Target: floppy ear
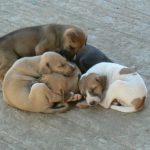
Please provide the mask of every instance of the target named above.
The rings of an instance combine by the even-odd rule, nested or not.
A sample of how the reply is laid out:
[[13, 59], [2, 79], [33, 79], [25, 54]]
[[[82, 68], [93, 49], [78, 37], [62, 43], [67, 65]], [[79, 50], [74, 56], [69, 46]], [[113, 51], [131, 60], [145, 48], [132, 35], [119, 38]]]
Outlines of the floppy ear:
[[81, 35], [80, 36], [81, 32], [80, 34], [78, 30], [73, 28], [70, 28], [66, 30], [67, 35], [68, 35], [73, 42], [75, 42], [79, 39]]
[[43, 74], [48, 74], [52, 73], [52, 70], [49, 64], [47, 63], [41, 63], [40, 68], [40, 73]]
[[96, 78], [96, 82], [97, 80], [102, 86], [103, 87], [105, 88], [107, 83], [107, 77], [105, 76], [97, 76]]

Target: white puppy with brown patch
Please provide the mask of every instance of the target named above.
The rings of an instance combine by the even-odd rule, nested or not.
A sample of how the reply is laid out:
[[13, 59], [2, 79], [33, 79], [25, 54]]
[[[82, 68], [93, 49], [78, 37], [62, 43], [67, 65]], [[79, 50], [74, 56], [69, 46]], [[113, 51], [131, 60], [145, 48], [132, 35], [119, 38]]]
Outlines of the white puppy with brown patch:
[[84, 108], [88, 106], [99, 104], [103, 107], [105, 108], [109, 108], [123, 112], [135, 112], [142, 109], [144, 106], [145, 99], [147, 96], [147, 89], [143, 79], [142, 78], [135, 70], [118, 64], [112, 63], [103, 62], [95, 65], [91, 68], [84, 74], [81, 77], [79, 84], [79, 88], [81, 93], [86, 99], [86, 101], [78, 103], [77, 106], [81, 108]]

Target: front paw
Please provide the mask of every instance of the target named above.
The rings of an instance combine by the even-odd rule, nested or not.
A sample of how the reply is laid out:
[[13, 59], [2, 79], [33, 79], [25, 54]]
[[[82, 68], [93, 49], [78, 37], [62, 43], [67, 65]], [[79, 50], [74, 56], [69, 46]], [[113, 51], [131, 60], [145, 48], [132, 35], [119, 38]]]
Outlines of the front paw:
[[74, 94], [73, 92], [69, 93], [71, 94], [71, 97], [66, 101], [69, 102], [73, 101], [77, 101], [81, 100], [82, 97], [81, 94]]
[[78, 102], [76, 105], [78, 108], [83, 109], [90, 107], [89, 106], [86, 101], [81, 101], [83, 102]]

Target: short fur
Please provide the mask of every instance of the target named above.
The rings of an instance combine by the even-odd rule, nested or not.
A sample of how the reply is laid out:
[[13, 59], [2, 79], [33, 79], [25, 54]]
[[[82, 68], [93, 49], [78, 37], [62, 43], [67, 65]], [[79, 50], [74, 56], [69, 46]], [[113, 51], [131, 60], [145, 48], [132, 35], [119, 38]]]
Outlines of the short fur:
[[[109, 108], [120, 111], [125, 112], [135, 112], [142, 109], [144, 107], [144, 103], [147, 96], [147, 89], [145, 84], [144, 81], [139, 74], [131, 69], [121, 65], [113, 63], [99, 63], [91, 68], [84, 74], [82, 76], [79, 83], [79, 86], [81, 94], [86, 96], [86, 99], [87, 105], [92, 105], [99, 104], [103, 107], [105, 108]], [[99, 81], [103, 81], [104, 82], [99, 82]], [[99, 80], [96, 79], [99, 78]], [[85, 108], [85, 103], [84, 106]]]
[[82, 73], [84, 73], [90, 68], [96, 64], [102, 62], [111, 62], [113, 61], [109, 58], [101, 51], [97, 48], [91, 45], [87, 45], [84, 47], [78, 52], [74, 61], [80, 69]]
[[[3, 82], [3, 94], [5, 102], [11, 106], [18, 108], [22, 110], [33, 112], [41, 112], [45, 113], [62, 112], [67, 110], [69, 106], [63, 100], [66, 98], [69, 98], [70, 95], [66, 97], [67, 93], [74, 92], [76, 92], [77, 88], [79, 70], [73, 65], [66, 61], [66, 59], [60, 55], [54, 52], [47, 52], [43, 54], [43, 55], [31, 57], [27, 57], [17, 60], [13, 65], [7, 72]], [[56, 109], [52, 108], [55, 102], [61, 102], [63, 103], [63, 107]], [[48, 75], [42, 75], [44, 74], [50, 74]]]
[[69, 52], [72, 57], [84, 46], [85, 46], [87, 38], [84, 32], [80, 29], [74, 26], [70, 25], [50, 24], [46, 25], [30, 27], [29, 27], [17, 30], [6, 35], [0, 38], [0, 81], [2, 81], [6, 72], [12, 65], [16, 60], [22, 57], [29, 56], [33, 56], [42, 54], [47, 51], [56, 51], [58, 52], [62, 50]]

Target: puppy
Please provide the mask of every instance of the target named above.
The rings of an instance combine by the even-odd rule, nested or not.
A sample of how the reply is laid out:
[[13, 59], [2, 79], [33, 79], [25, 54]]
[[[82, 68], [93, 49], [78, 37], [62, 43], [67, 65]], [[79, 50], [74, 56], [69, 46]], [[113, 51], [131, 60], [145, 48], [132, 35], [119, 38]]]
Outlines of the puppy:
[[132, 69], [118, 64], [112, 63], [106, 63], [102, 62], [104, 63], [99, 63], [94, 66], [87, 71], [81, 78], [79, 83], [80, 93], [86, 97], [86, 103], [84, 102], [78, 104], [79, 107], [87, 107], [87, 105], [92, 106], [98, 104], [105, 108], [109, 108], [123, 112], [135, 112], [140, 110], [144, 107], [144, 103], [147, 96], [147, 89], [145, 84], [144, 81], [139, 74]]
[[2, 81], [6, 72], [12, 65], [16, 60], [22, 57], [29, 56], [39, 55], [42, 54], [47, 51], [55, 51], [59, 52], [61, 48], [62, 49], [70, 54], [70, 57], [73, 57], [86, 43], [86, 38], [87, 38], [84, 32], [80, 29], [74, 26], [70, 25], [50, 24], [47, 25], [37, 26], [25, 28], [12, 32], [0, 38], [0, 81]]
[[40, 80], [41, 82], [46, 84], [48, 88], [52, 90], [54, 93], [58, 93], [57, 94], [62, 96], [62, 98], [63, 102], [67, 102], [76, 101], [81, 99], [81, 95], [79, 94], [77, 93], [79, 93], [78, 82], [81, 75], [81, 73], [77, 66], [75, 72], [73, 76], [65, 76], [57, 73], [47, 74], [42, 75], [41, 79]]
[[109, 58], [101, 51], [95, 47], [90, 45], [87, 45], [84, 47], [77, 53], [74, 61], [80, 69], [82, 73], [84, 73], [90, 68], [96, 64], [102, 62], [111, 62], [113, 61]]
[[[68, 106], [65, 102], [63, 108], [54, 109], [54, 110], [51, 108], [53, 103], [58, 102], [62, 102], [63, 100], [62, 94], [60, 92], [60, 88], [64, 89], [64, 83], [62, 83], [62, 77], [59, 75], [63, 75], [72, 78], [69, 76], [74, 76], [76, 72], [76, 67], [68, 62], [67, 62], [65, 58], [58, 54], [54, 52], [46, 52], [42, 55], [31, 57], [27, 57], [17, 60], [13, 65], [8, 71], [5, 76], [3, 83], [3, 94], [5, 102], [10, 105], [19, 109], [32, 112], [41, 112], [45, 113], [60, 112], [64, 111], [68, 109]], [[39, 80], [43, 74], [52, 74], [55, 73], [53, 72], [61, 74], [56, 76], [54, 75], [53, 74], [54, 78], [50, 80], [56, 88], [52, 90], [51, 88], [48, 88], [47, 84]], [[74, 83], [77, 80], [75, 75], [75, 79]], [[41, 80], [44, 81], [44, 79]]]

